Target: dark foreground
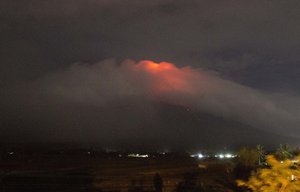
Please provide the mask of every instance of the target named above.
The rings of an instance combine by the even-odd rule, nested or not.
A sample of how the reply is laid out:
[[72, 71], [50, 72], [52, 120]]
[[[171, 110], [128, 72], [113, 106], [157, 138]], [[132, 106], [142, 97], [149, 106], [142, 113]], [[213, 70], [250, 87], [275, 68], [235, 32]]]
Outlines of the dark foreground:
[[203, 161], [187, 157], [167, 157], [136, 158], [120, 157], [92, 157], [94, 156], [74, 157], [44, 158], [37, 158], [33, 160], [19, 160], [9, 159], [1, 162], [1, 176], [0, 191], [15, 192], [38, 192], [43, 191], [50, 192], [63, 192], [106, 191], [113, 192], [133, 191], [147, 192], [154, 191], [153, 182], [153, 178], [156, 173], [160, 175], [163, 181], [164, 188], [163, 192], [180, 191], [180, 186], [201, 186], [201, 190], [210, 191], [222, 191], [226, 192], [235, 191], [234, 180], [232, 174], [232, 162], [229, 160], [209, 160]]

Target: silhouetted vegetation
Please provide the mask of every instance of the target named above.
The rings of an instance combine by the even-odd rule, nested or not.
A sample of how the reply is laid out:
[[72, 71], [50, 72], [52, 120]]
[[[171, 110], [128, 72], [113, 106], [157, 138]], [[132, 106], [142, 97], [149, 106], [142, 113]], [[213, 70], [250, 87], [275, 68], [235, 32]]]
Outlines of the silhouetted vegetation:
[[236, 159], [236, 163], [234, 171], [236, 178], [238, 178], [247, 179], [250, 175], [253, 170], [258, 166], [259, 162], [259, 154], [257, 150], [256, 149], [252, 149], [248, 147], [244, 147], [238, 151], [238, 158]]
[[153, 185], [156, 192], [162, 192], [163, 188], [163, 180], [161, 176], [157, 173], [154, 175], [153, 181]]
[[275, 191], [284, 192], [300, 192], [300, 181], [297, 179], [300, 178], [300, 168], [298, 163], [300, 159], [300, 155], [293, 160], [288, 159], [284, 160], [278, 160], [272, 155], [267, 156], [267, 161], [268, 167], [262, 168], [252, 173], [251, 178], [247, 181], [238, 180], [238, 184], [249, 188], [256, 192], [268, 192]]
[[281, 144], [279, 148], [277, 150], [275, 156], [278, 160], [285, 160], [291, 158], [293, 156], [292, 151], [289, 145], [285, 144]]
[[[286, 144], [282, 144], [284, 145], [280, 145], [276, 152], [271, 155], [267, 155], [264, 159], [262, 166], [254, 167], [256, 166], [248, 166], [249, 168], [252, 167], [253, 169], [249, 178], [241, 177], [241, 179], [237, 180], [238, 185], [242, 187], [246, 187], [248, 192], [250, 190], [254, 192], [268, 192], [272, 191], [285, 192], [300, 192], [300, 167], [299, 162], [300, 160], [299, 149], [292, 150], [291, 147]], [[244, 158], [239, 158], [240, 163], [247, 165], [254, 165], [254, 160], [249, 161], [248, 157], [252, 154], [255, 155], [251, 150], [247, 149], [248, 150], [242, 149]], [[263, 156], [262, 148], [258, 145], [258, 154]], [[260, 157], [259, 160], [263, 160]]]

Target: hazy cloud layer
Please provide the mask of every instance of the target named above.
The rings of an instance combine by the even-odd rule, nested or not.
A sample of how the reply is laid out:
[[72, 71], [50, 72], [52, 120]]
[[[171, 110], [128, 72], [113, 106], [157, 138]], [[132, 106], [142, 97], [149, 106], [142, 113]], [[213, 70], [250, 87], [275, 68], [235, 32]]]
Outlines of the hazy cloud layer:
[[[31, 130], [40, 137], [51, 139], [69, 139], [80, 140], [83, 136], [85, 141], [90, 135], [95, 140], [111, 139], [115, 135], [123, 139], [127, 137], [138, 136], [148, 133], [154, 137], [154, 133], [162, 131], [157, 109], [151, 105], [159, 103], [167, 103], [172, 105], [181, 106], [188, 110], [192, 110], [196, 113], [202, 112], [230, 120], [237, 121], [268, 132], [273, 132], [288, 135], [299, 136], [293, 133], [300, 124], [298, 117], [300, 113], [298, 105], [300, 101], [298, 97], [293, 97], [293, 105], [289, 105], [291, 96], [278, 95], [265, 93], [222, 78], [214, 72], [188, 67], [178, 68], [173, 64], [164, 62], [159, 64], [149, 61], [136, 62], [129, 60], [119, 63], [114, 60], [107, 60], [94, 64], [74, 64], [70, 67], [32, 82], [6, 90], [6, 98], [2, 104], [5, 110], [13, 112], [12, 119], [22, 119], [16, 125], [25, 126], [23, 131], [27, 132]], [[57, 129], [60, 135], [52, 134], [49, 138], [41, 133], [52, 131]], [[143, 124], [149, 123], [154, 124], [152, 130], [143, 130]], [[192, 133], [193, 129], [186, 127], [186, 132]], [[35, 128], [29, 128], [30, 123]]]
[[72, 100], [86, 104], [95, 105], [102, 105], [112, 101], [116, 101], [132, 97], [148, 100], [154, 99], [176, 105], [180, 105], [193, 108], [242, 122], [271, 131], [284, 133], [296, 129], [300, 124], [299, 118], [300, 113], [295, 111], [298, 110], [299, 98], [294, 98], [296, 106], [280, 106], [285, 100], [289, 100], [289, 96], [280, 97], [281, 101], [278, 104], [271, 94], [264, 93], [228, 80], [223, 79], [212, 72], [195, 69], [188, 67], [178, 68], [173, 64], [164, 62], [159, 64], [149, 61], [143, 61], [136, 63], [129, 60], [124, 62], [119, 65], [112, 60], [90, 65], [73, 65], [69, 70], [57, 74], [51, 77], [49, 81], [43, 87], [50, 89], [49, 92], [67, 100]]

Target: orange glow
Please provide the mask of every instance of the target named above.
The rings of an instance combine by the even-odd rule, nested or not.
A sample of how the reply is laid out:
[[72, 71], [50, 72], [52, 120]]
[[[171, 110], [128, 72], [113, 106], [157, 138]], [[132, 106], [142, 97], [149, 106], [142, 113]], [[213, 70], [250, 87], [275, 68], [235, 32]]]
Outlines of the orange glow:
[[158, 95], [166, 93], [174, 92], [178, 93], [183, 92], [189, 92], [188, 80], [190, 73], [190, 71], [186, 68], [177, 68], [174, 64], [166, 62], [156, 63], [152, 61], [147, 60], [137, 63], [135, 66], [138, 71], [142, 71], [146, 73], [146, 74], [150, 79], [149, 81], [151, 89], [153, 94]]
[[157, 63], [156, 63], [152, 61], [142, 61], [138, 64], [140, 65], [144, 65], [147, 70], [151, 72], [154, 72], [166, 70], [171, 70], [175, 68], [176, 68], [173, 64], [165, 62]]

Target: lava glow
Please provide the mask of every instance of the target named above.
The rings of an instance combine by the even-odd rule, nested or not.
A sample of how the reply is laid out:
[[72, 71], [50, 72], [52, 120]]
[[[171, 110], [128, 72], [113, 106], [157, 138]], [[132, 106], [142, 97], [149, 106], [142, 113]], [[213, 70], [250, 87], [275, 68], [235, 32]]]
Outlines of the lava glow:
[[152, 61], [148, 61], [149, 60], [145, 61], [141, 61], [138, 65], [138, 66], [142, 66], [143, 67], [148, 71], [153, 73], [158, 72], [167, 71], [178, 70], [173, 64], [166, 62], [156, 63]]
[[185, 93], [190, 92], [191, 89], [190, 89], [188, 81], [192, 73], [190, 69], [188, 68], [177, 68], [174, 64], [166, 62], [156, 63], [152, 61], [147, 60], [139, 62], [135, 66], [136, 71], [141, 71], [145, 73], [150, 78], [149, 81], [152, 93], [156, 95], [164, 94], [167, 93], [172, 92]]

